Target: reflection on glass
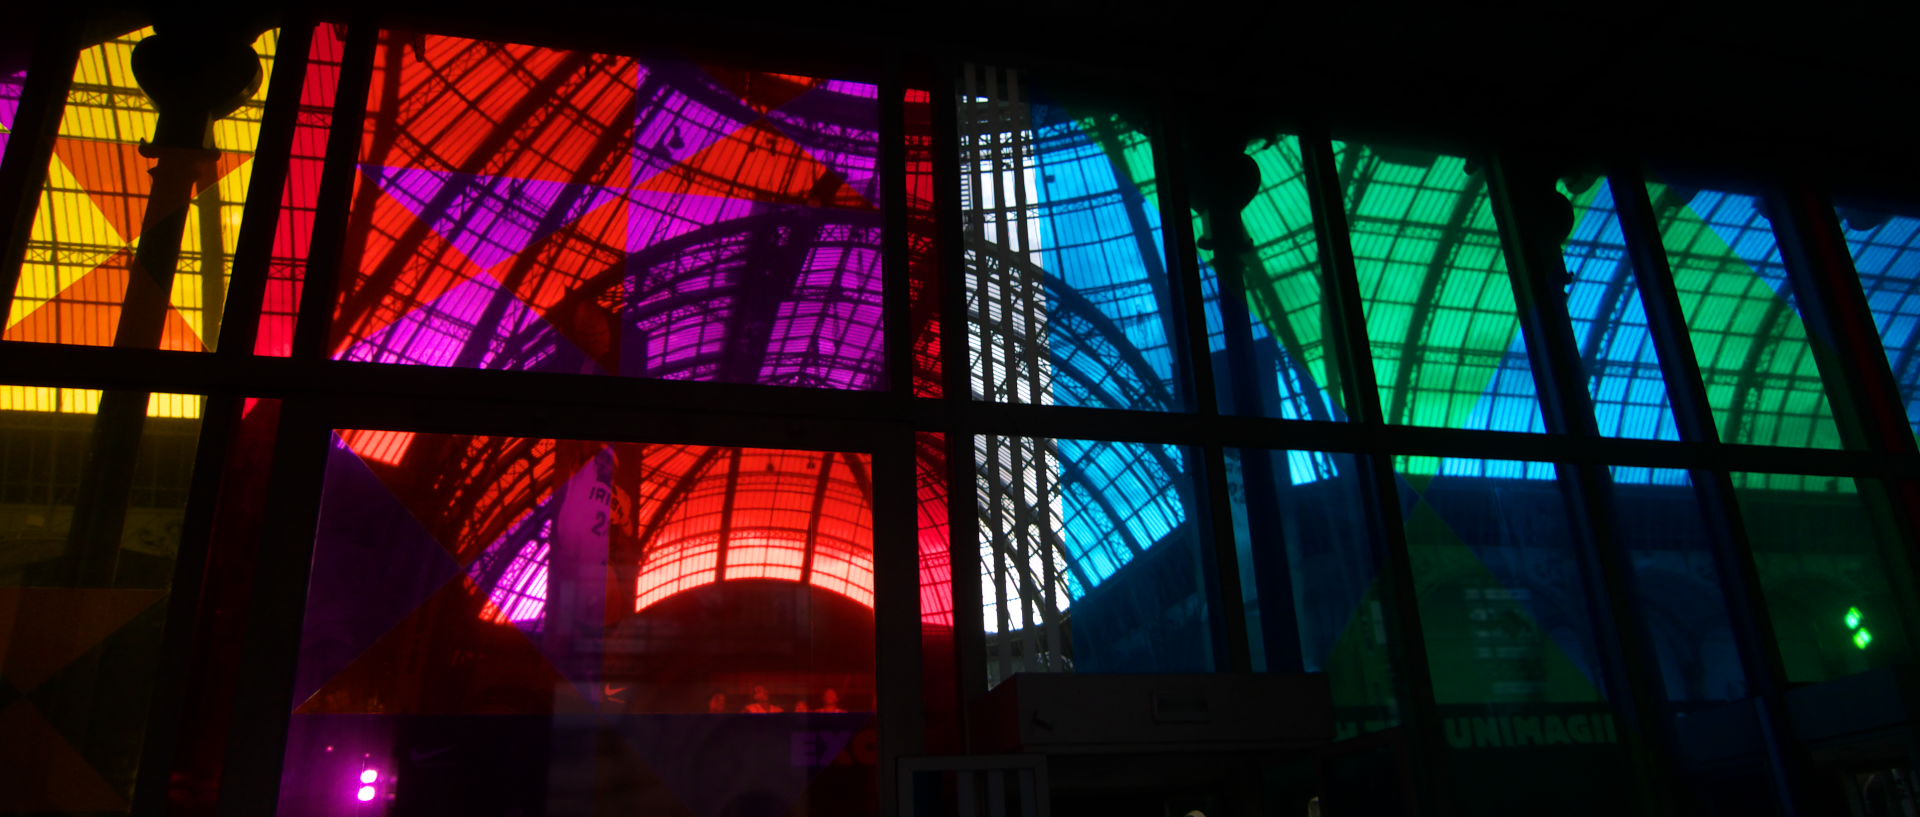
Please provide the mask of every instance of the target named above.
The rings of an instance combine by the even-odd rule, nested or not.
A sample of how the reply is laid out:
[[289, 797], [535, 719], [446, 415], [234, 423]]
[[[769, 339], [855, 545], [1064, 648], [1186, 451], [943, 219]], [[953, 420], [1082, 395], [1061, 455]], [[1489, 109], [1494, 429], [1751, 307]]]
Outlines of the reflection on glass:
[[1017, 672], [1196, 672], [1214, 668], [1203, 547], [1192, 507], [1191, 453], [1177, 447], [1080, 440], [983, 436], [976, 438], [981, 579], [990, 686]]
[[1745, 697], [1747, 686], [1734, 638], [1713, 547], [1689, 474], [1684, 470], [1614, 467], [1615, 532], [1631, 558], [1637, 613], [1651, 635], [1650, 649], [1659, 665], [1667, 701], [1673, 710], [1682, 712]]
[[[1298, 136], [1282, 135], [1246, 148], [1259, 175], [1259, 193], [1237, 214], [1196, 212], [1194, 227], [1198, 242], [1209, 339], [1224, 410], [1290, 419], [1345, 420], [1347, 415], [1339, 401], [1324, 336], [1330, 304], [1323, 298], [1318, 254]], [[1251, 346], [1244, 359], [1226, 354], [1229, 334]], [[1242, 305], [1220, 302], [1222, 287], [1238, 293]], [[1246, 327], [1227, 327], [1227, 314], [1245, 315]], [[1223, 264], [1238, 270], [1238, 277], [1221, 274]], [[1241, 396], [1240, 376], [1254, 393]], [[1224, 187], [1236, 180], [1220, 179], [1210, 182]]]
[[1770, 224], [1754, 196], [1650, 183], [1649, 190], [1692, 343], [1722, 440], [1731, 443], [1837, 448], [1841, 444]]
[[1448, 748], [1446, 762], [1470, 813], [1523, 813], [1529, 809], [1631, 813], [1624, 754], [1604, 686], [1599, 654], [1588, 614], [1594, 602], [1585, 591], [1565, 502], [1548, 463], [1450, 460], [1435, 470], [1401, 458], [1398, 464], [1407, 538], [1433, 690]]
[[1920, 434], [1920, 218], [1842, 207], [1839, 212], [1849, 248], [1882, 340], [1899, 393], [1916, 434]]
[[[57, 411], [39, 404], [0, 406], [0, 690], [0, 812], [44, 814], [125, 813], [130, 807], [161, 658], [160, 651], [198, 440], [200, 421], [179, 416], [146, 418], [130, 449], [116, 449], [120, 434], [97, 434], [95, 415]], [[154, 395], [159, 405], [192, 404], [197, 419], [203, 397], [184, 395]], [[120, 463], [130, 480], [118, 485], [104, 463]], [[97, 405], [102, 393], [67, 389], [67, 394]], [[55, 390], [16, 389], [12, 395]]]
[[857, 389], [883, 388], [877, 88], [871, 84], [388, 31], [378, 46], [348, 239], [348, 273], [335, 321], [334, 358], [357, 361]]
[[1562, 254], [1571, 281], [1566, 300], [1574, 335], [1586, 373], [1599, 431], [1603, 436], [1671, 440], [1679, 439], [1661, 370], [1609, 184], [1591, 178], [1574, 190], [1562, 182], [1559, 190], [1573, 205], [1575, 220]]
[[1337, 733], [1341, 738], [1398, 725], [1399, 715], [1382, 601], [1387, 590], [1377, 556], [1380, 552], [1353, 455], [1307, 451], [1228, 450], [1227, 461], [1241, 583], [1256, 671], [1326, 672], [1332, 684]]
[[870, 814], [874, 806], [874, 643], [870, 460], [864, 454], [396, 433], [352, 429], [339, 432], [328, 463], [301, 647], [281, 814], [333, 813], [366, 768], [382, 769], [376, 797], [389, 798], [395, 814], [439, 814], [451, 807], [536, 814], [607, 810], [781, 813], [798, 809]]
[[[1852, 478], [1739, 473], [1733, 475], [1737, 498], [1782, 659], [1790, 682], [1819, 682], [1911, 660], [1911, 643], [1894, 610], [1895, 584], [1908, 581], [1888, 570], [1878, 553], [1880, 547], [1899, 546], [1876, 527], [1859, 486]], [[1865, 639], [1857, 637], [1863, 627], [1869, 633]], [[1911, 585], [1900, 589], [1911, 594]]]
[[1335, 141], [1334, 149], [1351, 231], [1351, 239], [1382, 407], [1389, 422], [1450, 428], [1541, 432], [1544, 425], [1484, 176], [1458, 157]]
[[971, 67], [964, 73], [960, 99], [961, 201], [966, 262], [972, 391], [974, 398], [1008, 402], [1160, 410], [1183, 409], [1171, 340], [1175, 325], [1171, 283], [1166, 270], [1147, 123], [1102, 106], [1050, 99], [1047, 87], [1016, 71]]
[[[122, 308], [131, 287], [154, 287], [155, 280], [133, 269], [134, 250], [148, 221], [147, 206], [155, 161], [141, 154], [141, 144], [153, 137], [158, 115], [132, 74], [131, 57], [134, 46], [153, 32], [148, 27], [82, 50], [67, 98], [3, 338], [7, 339], [102, 346], [115, 344]], [[265, 72], [252, 99], [214, 125], [214, 142], [221, 155], [195, 187], [157, 348], [204, 352], [216, 343], [232, 254], [236, 245], [278, 34], [272, 29], [251, 44]]]

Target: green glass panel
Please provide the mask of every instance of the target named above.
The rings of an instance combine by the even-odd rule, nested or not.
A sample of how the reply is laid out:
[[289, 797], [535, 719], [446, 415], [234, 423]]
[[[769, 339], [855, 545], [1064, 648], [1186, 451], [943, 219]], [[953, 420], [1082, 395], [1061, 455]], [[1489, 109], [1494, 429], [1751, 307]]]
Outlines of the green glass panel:
[[1708, 398], [1723, 442], [1839, 449], [1840, 440], [1770, 225], [1755, 197], [1715, 191], [1693, 190], [1655, 183], [1648, 187]]
[[1423, 426], [1538, 432], [1544, 429], [1484, 176], [1458, 157], [1335, 142], [1334, 147], [1340, 180], [1344, 188], [1353, 250], [1382, 406], [1388, 421]]

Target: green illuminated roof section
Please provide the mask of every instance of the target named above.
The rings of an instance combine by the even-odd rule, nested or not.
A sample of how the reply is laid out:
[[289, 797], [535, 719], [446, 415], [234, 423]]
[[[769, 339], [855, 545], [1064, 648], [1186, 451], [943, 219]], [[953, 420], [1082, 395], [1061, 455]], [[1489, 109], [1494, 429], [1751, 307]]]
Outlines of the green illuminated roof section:
[[1384, 154], [1374, 147], [1335, 142], [1334, 149], [1346, 200], [1351, 237], [1382, 407], [1389, 422], [1436, 427], [1539, 432], [1544, 429], [1484, 178], [1458, 157], [1395, 151]]
[[1723, 442], [1819, 448], [1840, 448], [1840, 441], [1803, 326], [1786, 282], [1786, 275], [1771, 228], [1752, 196], [1709, 191], [1695, 192], [1655, 183], [1648, 185], [1694, 350]]
[[[1261, 400], [1261, 413], [1290, 419], [1345, 420], [1344, 408], [1338, 405], [1336, 389], [1332, 389], [1323, 332], [1323, 299], [1317, 249], [1298, 136], [1286, 135], [1247, 148], [1260, 171], [1260, 191], [1239, 215], [1253, 247], [1253, 257], [1247, 260], [1247, 301], [1252, 341], [1260, 349], [1255, 358], [1273, 363], [1261, 376], [1273, 378], [1276, 389]], [[1211, 352], [1225, 349], [1224, 319], [1219, 308], [1215, 247], [1220, 245], [1198, 214], [1193, 227], [1203, 246], [1199, 249]]]

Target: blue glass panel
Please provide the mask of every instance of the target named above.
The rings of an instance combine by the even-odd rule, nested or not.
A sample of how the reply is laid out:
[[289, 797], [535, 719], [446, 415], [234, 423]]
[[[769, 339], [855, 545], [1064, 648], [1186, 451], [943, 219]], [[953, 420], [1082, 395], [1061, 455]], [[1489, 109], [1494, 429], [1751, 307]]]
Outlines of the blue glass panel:
[[1903, 402], [1915, 433], [1920, 435], [1920, 219], [1904, 216], [1890, 216], [1842, 208], [1840, 213], [1845, 234]]
[[1600, 433], [1609, 437], [1675, 440], [1679, 438], [1661, 371], [1609, 185], [1595, 182], [1581, 194], [1565, 191], [1575, 210], [1575, 223], [1562, 254], [1571, 280], [1567, 301], [1575, 337], [1589, 380], [1589, 388]]

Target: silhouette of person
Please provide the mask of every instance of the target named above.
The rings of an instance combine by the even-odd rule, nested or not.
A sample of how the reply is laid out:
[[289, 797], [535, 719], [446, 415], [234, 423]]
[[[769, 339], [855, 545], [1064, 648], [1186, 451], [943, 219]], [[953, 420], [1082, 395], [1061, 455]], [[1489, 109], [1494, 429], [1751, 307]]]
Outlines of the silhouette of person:
[[770, 703], [768, 692], [764, 686], [755, 686], [753, 690], [752, 701], [744, 707], [743, 712], [750, 713], [778, 713], [784, 711], [782, 708]]
[[839, 697], [837, 691], [832, 688], [826, 688], [823, 693], [823, 699], [821, 707], [814, 711], [835, 713], [846, 711], [839, 706]]

